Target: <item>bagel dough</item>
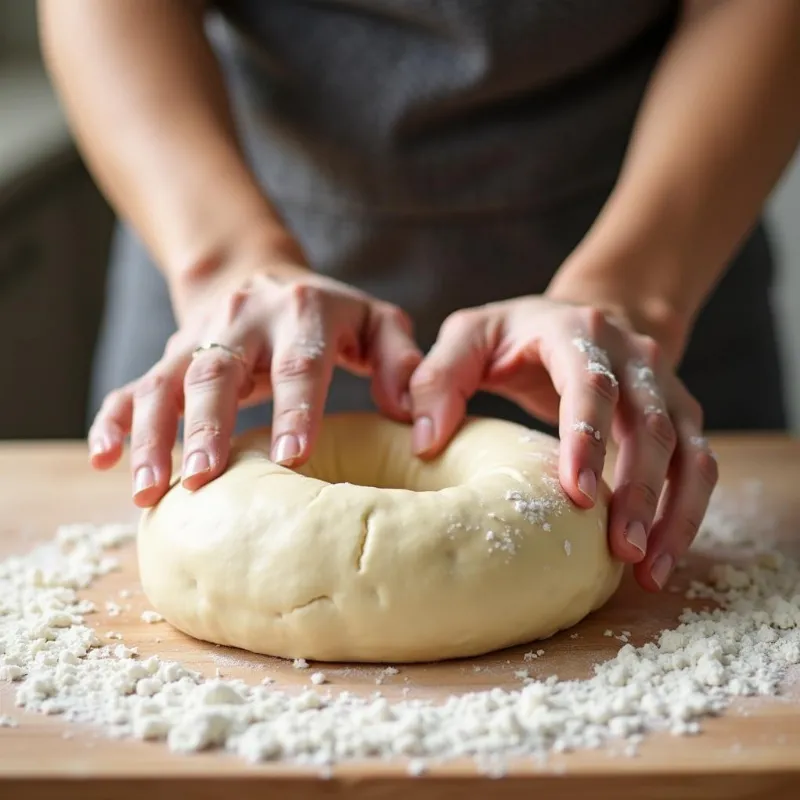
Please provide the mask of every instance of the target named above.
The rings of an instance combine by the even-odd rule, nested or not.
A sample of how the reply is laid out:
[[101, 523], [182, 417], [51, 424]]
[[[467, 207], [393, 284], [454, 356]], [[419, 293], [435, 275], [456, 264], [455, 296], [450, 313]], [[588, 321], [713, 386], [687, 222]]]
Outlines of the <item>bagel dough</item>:
[[278, 657], [351, 662], [418, 662], [476, 655], [549, 636], [575, 624], [606, 601], [619, 585], [622, 566], [610, 557], [606, 535], [609, 488], [601, 482], [598, 501], [592, 510], [578, 510], [561, 489], [557, 475], [557, 440], [507, 421], [469, 418], [440, 457], [427, 463], [411, 455], [411, 427], [368, 413], [327, 415], [311, 460], [296, 472], [269, 461], [269, 430], [252, 431], [235, 442], [227, 472], [193, 494], [176, 482], [156, 507], [143, 513], [138, 534], [138, 555], [143, 589], [152, 604], [172, 625], [196, 638]]

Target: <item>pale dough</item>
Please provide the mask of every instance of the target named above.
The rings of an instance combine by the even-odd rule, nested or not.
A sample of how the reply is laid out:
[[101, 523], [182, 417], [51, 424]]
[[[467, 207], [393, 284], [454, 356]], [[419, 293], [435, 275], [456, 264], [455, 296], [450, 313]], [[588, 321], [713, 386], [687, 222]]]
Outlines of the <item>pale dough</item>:
[[176, 483], [156, 507], [142, 515], [137, 542], [141, 577], [148, 600], [173, 626], [199, 639], [284, 658], [368, 662], [418, 662], [470, 656], [539, 639], [571, 626], [605, 602], [617, 588], [623, 567], [609, 555], [606, 530], [609, 490], [603, 483], [596, 508], [582, 512], [567, 499], [557, 479], [557, 441], [514, 424], [493, 419], [469, 419], [440, 458], [427, 463], [411, 456], [411, 427], [367, 413], [326, 416], [311, 462], [296, 472], [269, 461], [269, 430], [254, 431], [236, 441], [229, 468], [223, 475], [193, 494]]

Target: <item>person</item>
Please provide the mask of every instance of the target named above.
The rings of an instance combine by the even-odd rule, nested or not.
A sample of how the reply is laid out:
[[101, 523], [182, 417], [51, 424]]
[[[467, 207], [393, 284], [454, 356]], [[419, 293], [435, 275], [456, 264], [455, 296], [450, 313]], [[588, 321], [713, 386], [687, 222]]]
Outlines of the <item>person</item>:
[[268, 421], [264, 403], [271, 402], [273, 459], [294, 468], [310, 457], [325, 410], [374, 408], [411, 426], [415, 456], [430, 459], [443, 449], [467, 412], [556, 427], [561, 440], [559, 475], [564, 491], [579, 508], [593, 505], [609, 442], [619, 445], [608, 533], [613, 554], [629, 564], [644, 590], [661, 590], [701, 524], [718, 471], [703, 430], [783, 428], [785, 413], [770, 299], [772, 262], [760, 210], [796, 150], [800, 131], [800, 4], [793, 0], [584, 0], [374, 0], [317, 2], [237, 0], [40, 0], [40, 26], [46, 62], [88, 165], [122, 220], [114, 251], [94, 389], [100, 402], [88, 436], [93, 467], [106, 469], [119, 460], [129, 434], [134, 502], [152, 507], [169, 487], [172, 447], [183, 419], [182, 482], [193, 491], [224, 472], [234, 431]]

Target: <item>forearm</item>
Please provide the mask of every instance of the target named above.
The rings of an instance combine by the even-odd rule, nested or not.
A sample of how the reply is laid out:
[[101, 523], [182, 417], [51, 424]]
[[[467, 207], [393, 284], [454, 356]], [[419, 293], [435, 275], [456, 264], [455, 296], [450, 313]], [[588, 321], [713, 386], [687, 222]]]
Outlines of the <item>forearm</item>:
[[761, 212], [762, 206], [796, 149], [800, 133], [800, 4], [795, 0], [702, 0], [686, 4], [686, 13], [654, 75], [641, 108], [618, 183], [590, 232], [553, 281], [553, 294], [569, 293], [576, 284], [604, 293], [609, 286], [643, 307], [642, 314], [653, 316], [653, 328], [686, 329]]
[[240, 151], [220, 70], [203, 29], [204, 3], [193, 0], [40, 0], [40, 26], [45, 57], [79, 144], [101, 188], [120, 215], [133, 225], [168, 278], [174, 297], [186, 287], [210, 281], [220, 266], [245, 257], [239, 252], [247, 248], [261, 249], [271, 241], [278, 252], [293, 246], [251, 174]]

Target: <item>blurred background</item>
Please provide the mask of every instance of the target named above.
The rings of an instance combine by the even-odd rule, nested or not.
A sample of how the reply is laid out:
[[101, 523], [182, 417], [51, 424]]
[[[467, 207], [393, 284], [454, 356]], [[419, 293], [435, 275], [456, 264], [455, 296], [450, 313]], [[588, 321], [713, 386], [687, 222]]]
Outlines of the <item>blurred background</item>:
[[[0, 338], [4, 367], [0, 396], [0, 439], [71, 438], [84, 436], [89, 373], [102, 308], [107, 253], [114, 219], [79, 158], [38, 55], [34, 0], [0, 0]], [[798, 156], [770, 201], [767, 209], [780, 270], [774, 298], [780, 321], [794, 432], [800, 433], [800, 160]], [[742, 391], [758, 390], [750, 385]]]

